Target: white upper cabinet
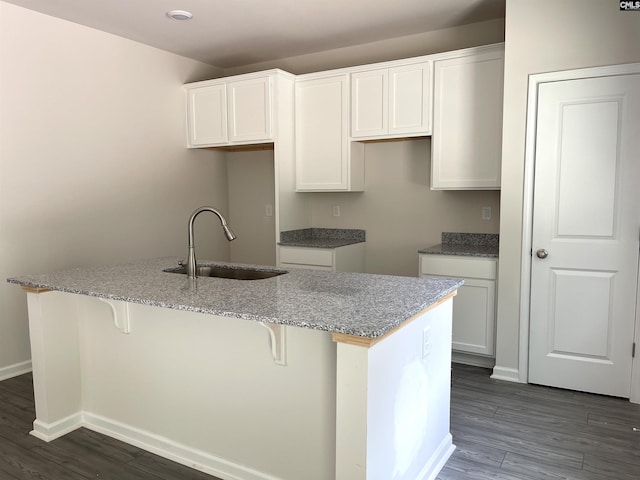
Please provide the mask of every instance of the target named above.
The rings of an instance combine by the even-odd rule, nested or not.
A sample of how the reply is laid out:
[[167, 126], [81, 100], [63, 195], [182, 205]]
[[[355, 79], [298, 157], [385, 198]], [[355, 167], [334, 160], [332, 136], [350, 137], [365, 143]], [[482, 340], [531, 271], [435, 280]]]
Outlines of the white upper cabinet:
[[434, 109], [431, 184], [432, 189], [473, 190], [496, 190], [500, 188], [502, 136], [503, 75], [504, 53], [503, 45], [487, 48], [462, 51], [460, 55], [434, 61]]
[[296, 186], [298, 191], [362, 191], [364, 186], [364, 145], [349, 140], [349, 108], [348, 73], [335, 75], [326, 76], [306, 75], [296, 79], [295, 94], [296, 169]]
[[389, 98], [390, 102], [389, 113], [389, 135], [427, 135], [431, 133], [432, 100], [431, 89], [432, 85], [431, 76], [431, 64], [427, 62], [413, 65], [400, 66], [389, 69]]
[[370, 71], [354, 73], [351, 76], [351, 92], [352, 97], [351, 117], [351, 137], [380, 137], [388, 134], [388, 68]]
[[187, 106], [188, 147], [227, 146], [237, 144], [266, 143], [272, 141], [272, 80], [269, 74], [259, 76], [245, 76], [231, 77], [186, 85]]
[[[431, 188], [455, 190], [500, 190], [504, 53], [504, 46], [499, 44], [382, 63], [308, 74], [295, 77], [279, 70], [264, 71], [185, 85], [187, 104], [188, 148], [201, 148], [270, 143], [285, 131], [296, 140], [287, 144], [295, 154], [295, 191], [364, 191], [364, 146], [366, 141], [431, 136]], [[287, 77], [287, 89], [295, 82], [295, 107], [288, 101], [274, 109], [282, 77]]]
[[229, 142], [252, 142], [272, 139], [271, 119], [272, 115], [271, 102], [271, 77], [259, 77], [253, 79], [229, 82], [227, 86], [228, 98]]
[[226, 83], [191, 88], [187, 88], [188, 136], [188, 146], [191, 147], [226, 143], [228, 139], [227, 130]]
[[412, 136], [425, 136], [431, 134], [431, 62], [418, 63], [351, 73], [351, 137], [359, 139], [370, 139], [393, 138]]

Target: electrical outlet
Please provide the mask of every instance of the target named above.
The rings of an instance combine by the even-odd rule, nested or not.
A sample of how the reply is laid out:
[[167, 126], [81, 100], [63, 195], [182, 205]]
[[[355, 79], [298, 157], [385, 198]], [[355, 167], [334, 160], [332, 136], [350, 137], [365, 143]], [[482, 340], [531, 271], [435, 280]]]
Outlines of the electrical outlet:
[[340, 206], [338, 205], [334, 205], [333, 208], [333, 216], [335, 217], [339, 217], [340, 215]]
[[430, 356], [432, 349], [431, 335], [430, 331], [430, 327], [426, 327], [423, 331], [422, 354], [422, 359], [426, 359]]
[[491, 220], [492, 216], [492, 210], [490, 206], [486, 206], [481, 208], [481, 218], [484, 220]]
[[265, 216], [268, 217], [272, 217], [273, 215], [273, 206], [270, 204], [266, 204], [265, 207]]

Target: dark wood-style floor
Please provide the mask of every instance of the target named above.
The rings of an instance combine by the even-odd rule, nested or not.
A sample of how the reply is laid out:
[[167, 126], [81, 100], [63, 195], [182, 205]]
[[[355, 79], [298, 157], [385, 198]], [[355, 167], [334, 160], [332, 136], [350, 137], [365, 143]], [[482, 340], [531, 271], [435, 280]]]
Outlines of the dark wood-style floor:
[[[633, 427], [640, 428], [640, 407], [624, 400], [530, 385], [515, 384], [490, 380], [488, 370], [455, 364], [453, 374], [451, 428], [457, 449], [437, 479], [442, 480], [640, 480], [640, 431], [634, 432]], [[215, 478], [169, 461], [140, 449], [85, 429], [75, 431], [50, 443], [43, 442], [29, 435], [35, 414], [30, 374], [0, 382], [0, 479], [59, 480], [215, 480]]]
[[455, 364], [453, 372], [451, 429], [456, 450], [437, 478], [441, 480], [640, 480], [640, 405], [631, 404], [628, 400], [532, 385], [526, 385], [491, 380], [489, 370]]
[[0, 382], [0, 480], [85, 480], [89, 479], [112, 480], [216, 480], [216, 478], [167, 460], [127, 444], [83, 428], [79, 429], [49, 443], [44, 442], [28, 434], [35, 416], [31, 373]]

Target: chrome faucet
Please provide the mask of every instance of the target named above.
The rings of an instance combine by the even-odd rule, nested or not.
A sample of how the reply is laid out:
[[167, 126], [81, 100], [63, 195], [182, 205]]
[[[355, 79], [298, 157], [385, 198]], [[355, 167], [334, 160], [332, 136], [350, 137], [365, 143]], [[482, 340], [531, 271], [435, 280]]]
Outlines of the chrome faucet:
[[214, 208], [205, 206], [199, 208], [193, 212], [189, 220], [188, 227], [188, 254], [186, 268], [188, 277], [193, 279], [197, 277], [196, 261], [194, 245], [194, 222], [196, 217], [201, 213], [205, 211], [211, 212], [217, 215], [221, 222], [224, 234], [229, 242], [233, 240], [237, 237], [229, 227], [226, 220], [222, 214]]

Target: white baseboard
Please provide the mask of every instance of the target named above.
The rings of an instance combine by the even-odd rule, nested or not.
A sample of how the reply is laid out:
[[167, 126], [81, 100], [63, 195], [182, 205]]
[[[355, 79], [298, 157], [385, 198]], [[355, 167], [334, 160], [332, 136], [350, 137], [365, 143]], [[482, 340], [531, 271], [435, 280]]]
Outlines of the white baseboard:
[[453, 444], [451, 434], [447, 434], [428, 462], [418, 475], [417, 480], [435, 480], [442, 469], [456, 448]]
[[507, 381], [521, 383], [519, 379], [519, 372], [517, 369], [495, 366], [493, 370], [493, 374], [491, 376], [492, 379], [502, 380]]
[[181, 464], [220, 478], [224, 480], [283, 480], [278, 477], [244, 466], [173, 441], [169, 439], [92, 413], [83, 412], [83, 426], [89, 429], [133, 445], [160, 456]]
[[33, 371], [32, 370], [32, 365], [31, 360], [27, 360], [29, 361], [22, 362], [4, 367], [0, 367], [0, 381], [1, 381]]
[[452, 362], [455, 363], [463, 364], [480, 367], [492, 369], [495, 365], [495, 358], [481, 355], [477, 355], [454, 351], [452, 353]]
[[33, 423], [34, 429], [29, 433], [32, 435], [47, 442], [54, 440], [83, 426], [82, 417], [82, 413], [78, 412], [51, 424], [48, 424], [36, 419]]
[[[135, 446], [181, 464], [220, 478], [224, 480], [283, 480], [278, 477], [224, 459], [173, 441], [161, 436], [97, 415], [87, 412], [79, 412], [52, 424], [47, 424], [38, 420], [34, 420], [34, 428], [30, 433], [39, 439], [49, 442], [81, 427], [89, 429]], [[449, 433], [443, 440], [428, 462], [423, 468], [417, 478], [421, 480], [434, 480], [446, 463], [456, 448], [452, 441], [452, 437]]]

